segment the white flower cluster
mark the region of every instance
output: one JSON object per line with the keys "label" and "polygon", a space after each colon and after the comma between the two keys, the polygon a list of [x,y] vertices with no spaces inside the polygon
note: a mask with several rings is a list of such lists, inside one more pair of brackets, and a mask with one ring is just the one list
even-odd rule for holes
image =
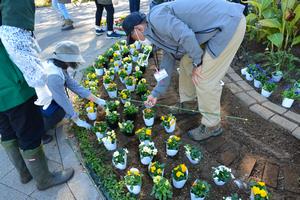
{"label": "white flower cluster", "polygon": [[110,131],[107,132],[105,137],[103,138],[102,139],[103,143],[104,142],[114,143],[116,139],[116,134],[114,130]]}
{"label": "white flower cluster", "polygon": [[223,165],[221,165],[215,168],[212,169],[214,169],[213,176],[217,176],[221,173],[219,172],[226,172],[230,173],[232,178],[234,178],[233,173],[232,175],[232,170],[229,168]]}
{"label": "white flower cluster", "polygon": [[155,156],[157,154],[157,150],[153,142],[145,143],[146,142],[141,142],[140,146],[139,144],[140,153],[142,154],[146,154],[150,156]]}

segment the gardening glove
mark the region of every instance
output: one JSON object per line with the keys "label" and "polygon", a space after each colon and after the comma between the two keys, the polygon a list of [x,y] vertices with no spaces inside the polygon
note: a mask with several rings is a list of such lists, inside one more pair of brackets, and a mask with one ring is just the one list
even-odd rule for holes
{"label": "gardening glove", "polygon": [[96,98],[95,103],[99,105],[100,106],[105,106],[106,105],[106,101],[100,98]]}
{"label": "gardening glove", "polygon": [[74,123],[78,126],[83,128],[90,129],[91,127],[91,125],[86,122],[87,121],[82,120],[78,117],[77,117],[73,119],[72,119]]}
{"label": "gardening glove", "polygon": [[38,99],[33,103],[39,106],[43,106],[43,109],[46,110],[49,106],[51,104],[52,98],[52,94],[46,84],[45,86],[39,87],[35,87],[35,89]]}

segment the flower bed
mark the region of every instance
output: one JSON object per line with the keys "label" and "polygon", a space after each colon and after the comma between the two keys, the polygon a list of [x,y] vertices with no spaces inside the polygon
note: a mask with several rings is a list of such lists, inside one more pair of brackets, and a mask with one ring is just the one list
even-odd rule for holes
{"label": "flower bed", "polygon": [[[173,138],[175,143],[180,143],[171,145],[179,152],[173,157],[167,156],[166,152],[167,142],[171,135],[177,133],[176,129],[168,132],[166,128],[176,125],[176,117],[169,115],[163,115],[159,112],[155,112],[155,116],[154,124],[146,128],[144,120],[145,111],[143,114],[144,107],[142,103],[142,96],[133,91],[131,94],[131,103],[126,103],[122,104],[116,100],[109,101],[106,107],[106,113],[98,114],[95,124],[100,126],[99,123],[105,119],[108,125],[114,132],[107,130],[102,139],[98,141],[96,133],[103,129],[99,127],[90,131],[82,130],[75,128],[74,130],[78,138],[81,149],[87,165],[95,175],[95,182],[102,180],[101,184],[108,193],[111,199],[128,199],[133,198],[146,199],[155,198],[151,194],[153,183],[153,174],[149,173],[149,169],[155,172],[153,165],[150,163],[142,163],[141,158],[146,157],[149,153],[153,163],[156,161],[164,166],[163,175],[168,181],[164,179],[155,179],[158,182],[153,190],[156,197],[161,191],[157,190],[161,181],[164,183],[169,182],[172,187],[173,199],[189,199],[191,187],[195,180],[200,179],[213,185],[211,191],[208,196],[213,198],[220,199],[224,196],[229,195],[236,190],[232,182],[227,184],[225,190],[222,185],[218,187],[214,184],[213,177],[213,171],[211,167],[218,167],[217,162],[202,155],[201,148],[197,149],[192,146],[186,146],[190,141],[186,139],[181,141],[181,138]],[[120,155],[116,151],[124,148],[128,149],[127,162],[127,166],[125,170],[116,169],[112,164],[113,155]],[[133,173],[127,171],[132,168],[138,169],[141,179],[141,192],[134,191],[127,185],[137,181],[135,180],[130,181],[128,175]],[[110,100],[102,85],[103,79],[102,75],[97,77],[99,83],[95,92],[103,98]],[[108,58],[104,66],[108,68],[107,72],[111,73],[110,65],[116,61],[113,60],[114,54],[110,49],[105,54]],[[109,80],[109,84],[115,83],[117,90],[121,91],[125,89],[125,84],[121,83],[119,78],[114,77],[114,79]],[[116,147],[106,150],[102,143],[107,136],[108,141],[116,142]],[[122,56],[129,56],[130,52],[123,55],[122,47],[117,47],[120,44],[112,46],[113,51],[119,51]],[[186,181],[184,184],[173,187],[174,183],[173,178],[181,182],[181,175]],[[126,115],[136,113],[133,121],[127,121]],[[145,74],[141,74],[147,81],[151,73],[147,74],[147,69]],[[135,67],[137,63],[133,63],[134,73],[140,70]],[[195,163],[191,163],[188,157],[194,158]],[[79,108],[86,102],[78,102]],[[124,133],[130,133],[133,128],[136,135]],[[171,196],[171,192],[166,192],[167,196]],[[149,110],[149,118],[153,117]],[[86,78],[94,77],[89,74]],[[105,74],[104,78],[108,76],[112,74]],[[143,53],[143,48],[138,51]],[[204,178],[203,174],[209,175]],[[168,185],[167,190],[171,190]],[[126,180],[127,187],[124,185]],[[139,196],[132,195],[137,193]],[[142,142],[139,140],[147,140]],[[250,197],[250,190],[248,195]]]}

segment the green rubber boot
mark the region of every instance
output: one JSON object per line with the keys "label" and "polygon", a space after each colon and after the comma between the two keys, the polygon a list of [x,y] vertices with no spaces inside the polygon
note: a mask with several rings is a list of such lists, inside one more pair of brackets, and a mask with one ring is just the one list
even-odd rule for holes
{"label": "green rubber boot", "polygon": [[10,160],[15,167],[19,174],[21,183],[25,184],[29,182],[32,178],[31,174],[30,173],[27,168],[22,156],[21,155],[18,144],[16,139],[12,139],[14,140],[4,141],[1,142],[1,143],[5,150]]}
{"label": "green rubber boot", "polygon": [[42,146],[40,146],[36,148],[36,149],[23,151],[22,154],[25,161],[29,170],[33,177],[36,182],[36,183],[38,190],[45,190],[51,187],[65,183],[70,179],[71,179],[74,173],[74,171],[72,168],[63,170],[58,172],[52,173],[49,171],[47,162]]}

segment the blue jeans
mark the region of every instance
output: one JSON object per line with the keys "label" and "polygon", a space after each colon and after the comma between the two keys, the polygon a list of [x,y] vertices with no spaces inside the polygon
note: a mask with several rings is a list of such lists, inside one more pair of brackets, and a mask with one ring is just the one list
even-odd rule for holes
{"label": "blue jeans", "polygon": [[139,12],[140,8],[140,0],[129,0],[130,13],[135,12]]}
{"label": "blue jeans", "polygon": [[59,3],[58,0],[52,0],[52,6],[56,12],[57,12],[62,16],[63,16],[64,19],[70,19],[70,16],[66,7],[65,4]]}

